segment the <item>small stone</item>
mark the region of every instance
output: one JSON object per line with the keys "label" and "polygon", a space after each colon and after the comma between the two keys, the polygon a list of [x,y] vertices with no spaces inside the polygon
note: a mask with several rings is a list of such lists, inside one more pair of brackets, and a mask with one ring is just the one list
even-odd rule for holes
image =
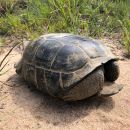
{"label": "small stone", "polygon": [[53,125],[56,126],[60,123],[58,122],[53,122]]}
{"label": "small stone", "polygon": [[0,109],[4,109],[5,104],[3,103],[1,104],[0,105]]}
{"label": "small stone", "polygon": [[124,61],[126,59],[123,57],[119,57],[119,60]]}

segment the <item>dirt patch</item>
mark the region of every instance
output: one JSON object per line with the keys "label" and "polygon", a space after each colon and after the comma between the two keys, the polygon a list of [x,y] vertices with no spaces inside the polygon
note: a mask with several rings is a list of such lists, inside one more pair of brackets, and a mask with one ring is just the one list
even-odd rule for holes
{"label": "dirt patch", "polygon": [[[15,49],[8,58],[10,61],[5,69],[11,68],[6,74],[0,77],[0,130],[30,130],[28,129],[34,130],[38,129],[39,130],[79,130],[116,130],[114,129],[121,130],[130,130],[130,70],[129,68],[130,64],[130,60],[125,59],[119,62],[121,73],[119,79],[115,82],[119,83],[124,84],[124,89],[118,94],[112,97],[107,98],[103,98],[93,97],[85,100],[72,103],[68,103],[57,99],[51,98],[50,96],[44,95],[38,91],[28,88],[27,83],[22,80],[15,72],[14,65],[20,59],[21,55],[18,49]],[[117,48],[116,54],[122,57],[122,52]],[[5,54],[5,53],[0,55],[0,61]],[[9,49],[6,49],[6,53],[7,51]]]}

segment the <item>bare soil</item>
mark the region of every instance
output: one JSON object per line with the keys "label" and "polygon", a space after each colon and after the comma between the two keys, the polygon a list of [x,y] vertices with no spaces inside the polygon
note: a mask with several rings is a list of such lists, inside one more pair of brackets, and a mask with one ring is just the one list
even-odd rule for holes
{"label": "bare soil", "polygon": [[[88,99],[81,101],[71,103],[62,101],[43,94],[35,90],[29,88],[26,82],[24,81],[15,73],[14,64],[17,63],[21,56],[19,49],[15,49],[9,56],[10,61],[8,65],[6,66],[5,70],[10,69],[6,74],[0,76],[0,130],[130,130],[130,60],[123,57],[122,52],[119,47],[109,44],[109,45],[117,56],[122,57],[119,62],[120,68],[121,73],[119,78],[116,82],[124,85],[124,89],[119,93],[111,97],[106,98],[92,97]],[[0,61],[5,54],[9,48],[6,48],[0,56]],[[108,39],[107,40],[109,43]]]}

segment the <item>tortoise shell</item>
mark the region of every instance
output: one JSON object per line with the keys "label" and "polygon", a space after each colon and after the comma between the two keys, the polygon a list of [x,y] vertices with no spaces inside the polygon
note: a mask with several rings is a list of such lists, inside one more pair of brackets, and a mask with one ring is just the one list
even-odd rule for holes
{"label": "tortoise shell", "polygon": [[60,97],[65,94],[65,92],[72,88],[73,87],[81,80],[87,75],[89,74],[97,68],[110,60],[116,60],[115,56],[111,53],[110,49],[101,42],[96,40],[87,38],[78,35],[59,33],[57,34],[49,34],[41,36],[41,37],[27,46],[24,52],[22,60],[19,68],[21,68],[21,73],[19,73],[17,69],[16,72],[23,76],[25,80],[34,85],[40,90],[53,96]]}

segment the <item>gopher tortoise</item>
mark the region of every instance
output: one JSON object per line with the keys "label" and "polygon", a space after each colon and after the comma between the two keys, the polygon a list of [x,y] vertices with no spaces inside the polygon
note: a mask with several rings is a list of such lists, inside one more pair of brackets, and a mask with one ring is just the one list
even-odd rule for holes
{"label": "gopher tortoise", "polygon": [[25,81],[27,81],[30,86],[35,86],[35,88],[54,97],[57,97],[66,101],[72,101],[81,100],[89,97],[94,95],[105,96],[110,96],[115,94],[119,92],[123,87],[113,82],[119,77],[119,67],[117,63],[118,59],[112,53],[109,48],[100,41],[84,37],[77,35],[65,33],[56,33],[44,35],[35,41],[27,45],[23,54],[23,56],[19,62],[16,66],[16,73],[23,77]]}

